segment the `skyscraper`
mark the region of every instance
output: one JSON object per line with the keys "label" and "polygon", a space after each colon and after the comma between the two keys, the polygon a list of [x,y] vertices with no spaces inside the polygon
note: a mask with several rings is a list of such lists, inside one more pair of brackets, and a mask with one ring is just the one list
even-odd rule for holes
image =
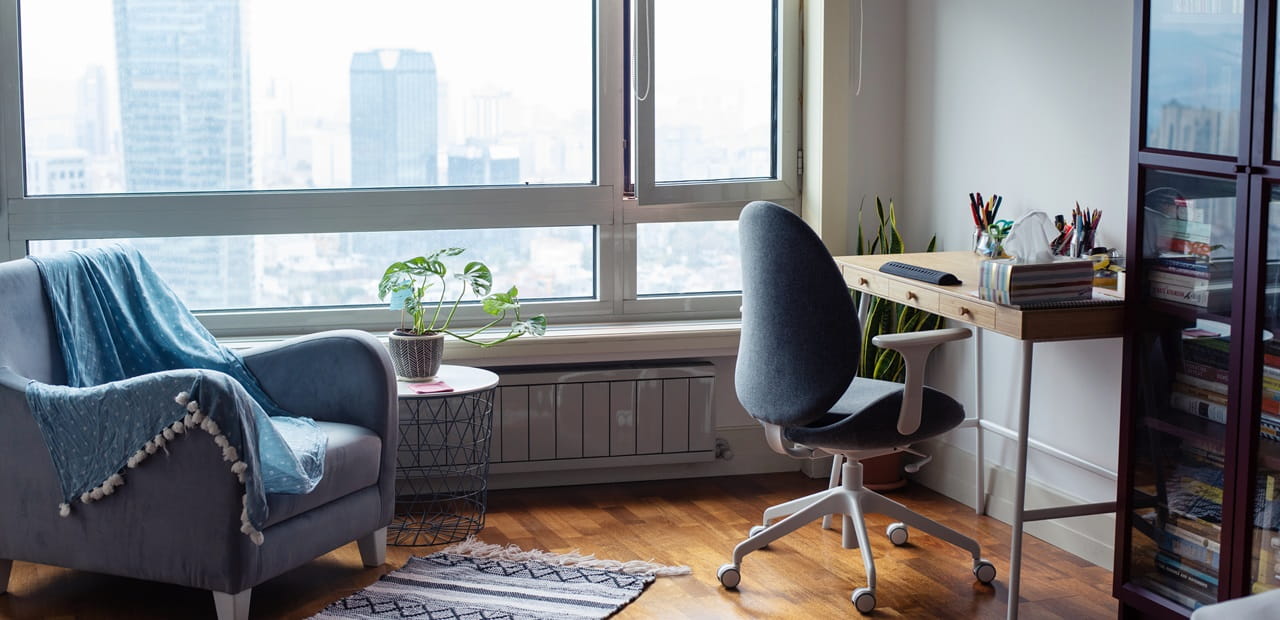
{"label": "skyscraper", "polygon": [[249,77],[242,26],[244,16],[240,0],[207,0],[197,3],[177,3],[170,0],[114,0],[116,43],[126,183],[128,191],[191,191],[251,188]]}
{"label": "skyscraper", "polygon": [[438,146],[437,106],[438,102],[437,76],[433,56],[428,52],[400,49],[357,53],[353,55],[350,70],[350,121],[352,185],[356,187],[429,186],[437,184]]}

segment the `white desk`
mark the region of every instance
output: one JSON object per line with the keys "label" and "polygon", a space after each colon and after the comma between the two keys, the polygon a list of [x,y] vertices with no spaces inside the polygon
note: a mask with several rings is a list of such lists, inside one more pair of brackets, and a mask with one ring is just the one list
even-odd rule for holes
{"label": "white desk", "polygon": [[[1038,342],[1118,337],[1123,333],[1123,305],[1098,306],[1045,310],[1022,310],[981,300],[976,295],[981,256],[967,251],[835,257],[849,286],[862,292],[935,313],[979,329],[975,336],[975,370],[976,389],[973,418],[967,419],[964,426],[978,428],[977,447],[977,494],[974,510],[985,515],[984,468],[982,430],[995,426],[982,419],[982,330],[988,330],[1019,340],[1021,345],[1019,369],[1018,416],[1016,435],[1015,491],[1008,590],[1008,619],[1016,618],[1018,609],[1022,537],[1024,522],[1115,512],[1115,501],[1026,510],[1025,505],[1026,475],[1033,345]],[[955,286],[941,286],[881,273],[878,268],[890,259],[954,273],[963,284]]]}

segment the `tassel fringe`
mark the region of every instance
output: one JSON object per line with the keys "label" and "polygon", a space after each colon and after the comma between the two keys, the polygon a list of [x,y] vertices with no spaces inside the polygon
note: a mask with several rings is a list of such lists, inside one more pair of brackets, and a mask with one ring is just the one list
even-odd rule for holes
{"label": "tassel fringe", "polygon": [[[224,461],[231,463],[230,470],[238,479],[241,484],[245,484],[248,465],[239,459],[238,453],[216,423],[201,410],[197,401],[191,399],[187,392],[181,392],[173,399],[177,404],[184,407],[187,412],[182,419],[165,427],[129,458],[126,464],[128,469],[134,469],[151,455],[164,448],[167,443],[186,433],[187,429],[198,427],[211,435],[216,446],[220,448]],[[121,473],[114,473],[99,486],[83,493],[79,499],[84,505],[99,500],[114,493],[115,489],[125,483]],[[246,507],[241,512],[241,530],[256,546],[264,543],[264,534],[250,524]],[[72,506],[68,503],[60,503],[59,515],[66,518],[70,515]],[[247,506],[247,495],[242,495],[242,506]]]}
{"label": "tassel fringe", "polygon": [[656,563],[636,560],[624,562],[598,559],[593,555],[582,555],[576,550],[566,553],[557,554],[535,549],[526,552],[513,544],[505,547],[495,544],[485,544],[472,536],[463,541],[445,548],[443,552],[471,557],[519,562],[528,561],[536,561],[553,565],[596,569],[620,572],[631,575],[666,576],[691,575],[691,569],[687,566],[669,566]]}

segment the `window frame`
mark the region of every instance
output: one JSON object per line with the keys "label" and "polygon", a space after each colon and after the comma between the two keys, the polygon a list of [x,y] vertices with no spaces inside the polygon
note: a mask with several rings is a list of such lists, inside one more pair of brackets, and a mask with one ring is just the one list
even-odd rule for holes
{"label": "window frame", "polygon": [[[252,190],[228,192],[37,196],[25,196],[25,149],[21,87],[20,0],[0,0],[0,232],[0,259],[25,257],[28,241],[47,239],[359,232],[589,225],[596,228],[595,300],[532,301],[525,305],[530,313],[546,312],[554,324],[736,317],[741,295],[716,294],[636,299],[635,225],[650,222],[735,220],[745,202],[756,197],[774,199],[796,209],[795,145],[799,134],[799,0],[779,0],[782,45],[779,54],[791,64],[779,69],[779,93],[788,93],[779,104],[779,172],[792,177],[746,185],[784,187],[786,191],[745,193],[740,183],[699,183],[683,202],[644,207],[624,195],[625,89],[624,2],[593,1],[594,43],[595,184],[467,188]],[[398,316],[383,307],[240,310],[197,312],[198,318],[218,336],[282,335],[342,327],[380,331],[394,326]],[[463,324],[479,322],[484,315],[474,306],[458,312]],[[371,290],[378,274],[370,274]]]}

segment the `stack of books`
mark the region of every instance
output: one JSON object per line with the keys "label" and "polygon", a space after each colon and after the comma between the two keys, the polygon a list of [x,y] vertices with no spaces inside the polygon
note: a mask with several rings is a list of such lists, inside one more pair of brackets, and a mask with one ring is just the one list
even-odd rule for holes
{"label": "stack of books", "polygon": [[1093,267],[1090,259],[1059,258],[1051,262],[1041,263],[1016,263],[1011,259],[999,259],[983,261],[979,271],[979,295],[981,299],[1007,305],[1020,306],[1092,300]]}
{"label": "stack of books", "polygon": [[1231,303],[1232,262],[1228,260],[1213,261],[1206,255],[1187,253],[1166,253],[1151,262],[1147,275],[1149,283],[1148,289],[1152,298],[1200,308],[1213,312],[1227,312]]}

